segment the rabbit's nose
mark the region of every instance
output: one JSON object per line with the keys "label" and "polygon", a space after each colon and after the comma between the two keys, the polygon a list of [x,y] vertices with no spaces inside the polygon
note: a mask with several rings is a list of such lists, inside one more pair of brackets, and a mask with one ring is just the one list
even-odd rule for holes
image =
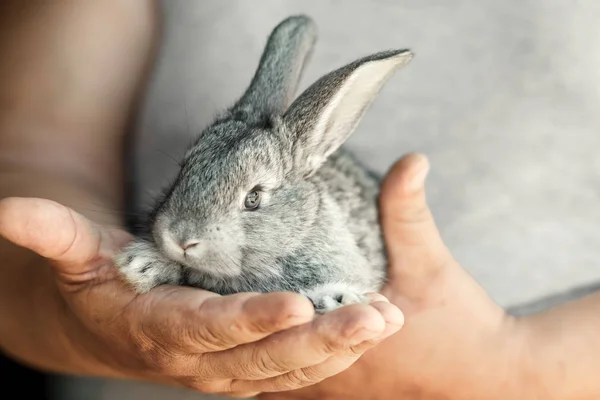
{"label": "rabbit's nose", "polygon": [[188,240],[181,244],[180,245],[181,248],[184,252],[193,247],[197,246],[200,242],[199,240],[194,239],[192,240]]}

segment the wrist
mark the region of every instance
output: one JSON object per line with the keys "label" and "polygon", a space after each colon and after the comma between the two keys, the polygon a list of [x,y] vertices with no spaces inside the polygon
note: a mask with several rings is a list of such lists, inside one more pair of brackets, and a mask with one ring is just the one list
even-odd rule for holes
{"label": "wrist", "polygon": [[471,357],[467,357],[462,361],[468,365],[456,366],[460,374],[460,379],[456,379],[447,393],[452,399],[463,400],[478,400],[482,399],[497,400],[516,399],[539,400],[551,398],[546,396],[543,370],[539,368],[538,360],[533,357],[531,342],[531,337],[523,321],[508,315],[503,315],[500,322],[494,326],[489,326],[476,336],[480,339],[475,345],[469,346],[473,352]]}
{"label": "wrist", "polygon": [[523,359],[525,374],[535,385],[535,396],[527,397],[535,400],[540,399],[567,400],[594,400],[599,398],[600,388],[598,381],[598,332],[597,313],[599,308],[600,294],[590,296],[555,307],[541,313],[522,317],[520,321],[525,352]]}
{"label": "wrist", "polygon": [[512,343],[509,366],[512,371],[512,378],[514,382],[513,391],[510,398],[519,398],[531,400],[535,400],[558,399],[552,391],[549,391],[547,370],[542,360],[538,355],[539,337],[538,333],[533,330],[526,317],[509,317],[512,325],[509,338]]}

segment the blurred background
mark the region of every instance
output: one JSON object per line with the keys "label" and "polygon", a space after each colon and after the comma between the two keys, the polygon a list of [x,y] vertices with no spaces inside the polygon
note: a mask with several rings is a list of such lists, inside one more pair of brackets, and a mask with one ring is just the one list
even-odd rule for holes
{"label": "blurred background", "polygon": [[[444,238],[456,257],[498,303],[515,313],[532,312],[595,289],[600,281],[600,156],[600,51],[600,2],[593,0],[453,0],[263,0],[259,2],[228,0],[163,0],[164,26],[160,54],[136,124],[137,144],[135,150],[136,178],[139,184],[137,208],[142,207],[177,171],[173,159],[181,156],[192,137],[209,124],[216,113],[234,102],[250,82],[269,32],[283,19],[300,11],[313,17],[319,26],[320,38],[299,90],[305,88],[324,73],[367,54],[391,48],[411,48],[416,55],[411,64],[398,72],[387,84],[347,144],[370,167],[383,174],[404,153],[418,151],[429,156],[432,168],[428,184],[428,199]],[[128,382],[52,378],[49,383],[52,399],[196,399],[213,398],[183,391]]]}

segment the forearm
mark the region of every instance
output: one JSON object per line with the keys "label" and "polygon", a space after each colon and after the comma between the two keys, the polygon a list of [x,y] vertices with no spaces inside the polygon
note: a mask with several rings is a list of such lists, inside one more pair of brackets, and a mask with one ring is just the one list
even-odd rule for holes
{"label": "forearm", "polygon": [[[468,362],[456,366],[462,379],[456,380],[457,385],[451,393],[458,399],[509,399],[544,400],[596,400],[600,397],[600,297],[599,292],[536,314],[518,317],[505,316],[501,328],[492,333],[485,333],[480,345],[477,340],[468,341],[472,344],[464,349],[475,350],[475,356]],[[451,372],[444,375],[452,377]],[[465,341],[469,337],[465,333]]]}
{"label": "forearm", "polygon": [[[103,0],[81,1],[72,0],[38,1],[6,0],[0,3],[0,89],[0,199],[11,196],[47,198],[69,206],[95,222],[117,226],[122,223],[123,197],[123,151],[129,120],[149,64],[157,29],[155,1]],[[88,339],[69,318],[69,314],[56,290],[53,276],[46,261],[31,253],[0,239],[0,348],[13,356],[43,368],[60,371],[99,373],[109,373],[81,348]]]}
{"label": "forearm", "polygon": [[94,0],[90,1],[62,0],[53,1],[37,0],[29,1],[7,0],[0,3],[0,90],[0,164],[11,164],[31,169],[69,175],[93,185],[116,203],[121,201],[123,174],[123,144],[131,115],[151,58],[157,32],[157,12],[154,0]]}
{"label": "forearm", "polygon": [[528,376],[540,386],[542,394],[539,399],[576,400],[600,399],[600,332],[600,293],[595,293],[536,315],[525,317],[521,320],[525,329],[528,350],[525,363]]}

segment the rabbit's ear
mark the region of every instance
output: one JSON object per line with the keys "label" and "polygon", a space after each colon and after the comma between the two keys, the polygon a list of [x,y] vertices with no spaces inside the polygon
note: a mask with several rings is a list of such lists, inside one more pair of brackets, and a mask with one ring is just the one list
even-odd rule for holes
{"label": "rabbit's ear", "polygon": [[282,115],[293,100],[306,63],[310,57],[317,38],[317,31],[316,24],[308,17],[304,15],[298,15],[287,18],[276,26],[271,33],[268,39],[253,79],[246,91],[237,103],[233,106],[232,111],[244,119],[259,121],[273,115]]}
{"label": "rabbit's ear", "polygon": [[374,99],[390,76],[399,68],[407,64],[412,58],[412,53],[408,50],[393,50],[370,55],[329,73],[316,82],[297,98],[284,115],[284,122],[287,133],[294,144],[296,165],[305,174],[310,175],[320,167],[330,154],[337,150],[351,134]]}

